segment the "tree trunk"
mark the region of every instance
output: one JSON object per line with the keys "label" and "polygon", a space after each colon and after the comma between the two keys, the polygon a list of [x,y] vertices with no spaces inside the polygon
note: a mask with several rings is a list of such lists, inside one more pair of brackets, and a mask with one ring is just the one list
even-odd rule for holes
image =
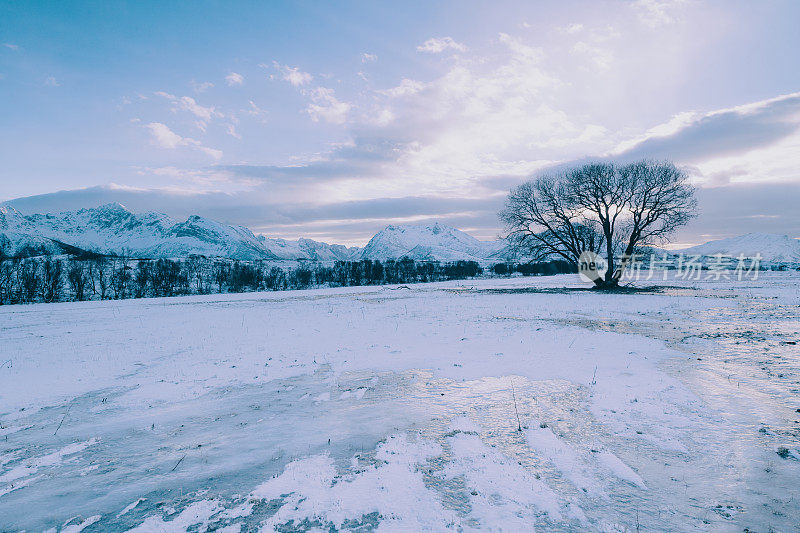
{"label": "tree trunk", "polygon": [[615,290],[619,288],[619,279],[607,279],[599,278],[594,282],[595,284],[592,290]]}

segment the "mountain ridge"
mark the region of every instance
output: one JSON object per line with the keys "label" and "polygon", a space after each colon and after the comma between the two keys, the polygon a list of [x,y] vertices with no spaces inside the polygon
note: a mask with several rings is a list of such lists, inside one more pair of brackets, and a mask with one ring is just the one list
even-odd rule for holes
{"label": "mountain ridge", "polygon": [[499,241],[481,241],[464,232],[438,222],[427,225],[391,225],[378,232],[358,254],[359,259],[385,260],[406,257],[416,260],[436,260],[444,262],[462,260],[485,261],[501,248]]}
{"label": "mountain ridge", "polygon": [[[304,239],[294,242],[257,236],[244,226],[228,225],[197,215],[190,215],[186,221],[180,222],[164,214],[152,212],[134,213],[118,203],[110,203],[96,207],[56,213],[24,215],[9,205],[0,205],[0,245],[6,255],[15,255],[27,249],[47,254],[63,253],[63,244],[85,251],[111,255],[128,255],[144,258],[183,257],[194,254],[244,260],[319,259],[346,259],[354,252],[350,248]],[[293,253],[280,253],[286,247],[293,248]]]}
{"label": "mountain ridge", "polygon": [[[450,262],[464,260],[487,263],[516,260],[514,250],[506,240],[481,241],[465,232],[439,222],[428,224],[389,225],[375,234],[363,248],[333,244],[302,238],[294,241],[257,235],[244,226],[230,225],[197,215],[192,215],[182,222],[165,214],[150,211],[135,213],[116,202],[95,207],[55,213],[25,215],[10,205],[0,203],[0,249],[6,256],[25,255],[53,255],[83,251],[111,255],[124,255],[142,258],[186,257],[193,254],[244,260],[331,261],[386,260],[406,257],[419,261]],[[741,254],[751,257],[759,253],[765,263],[800,263],[800,240],[777,234],[752,233],[734,237],[715,240],[685,249],[668,251],[670,255],[685,254],[710,256],[718,254],[735,257]]]}
{"label": "mountain ridge", "polygon": [[691,255],[711,256],[719,254],[726,256],[735,257],[742,255],[746,257],[755,257],[758,253],[764,262],[777,263],[800,263],[800,240],[781,234],[757,233],[753,232],[733,237],[714,240],[698,245],[678,250],[671,250],[673,254],[681,253]]}

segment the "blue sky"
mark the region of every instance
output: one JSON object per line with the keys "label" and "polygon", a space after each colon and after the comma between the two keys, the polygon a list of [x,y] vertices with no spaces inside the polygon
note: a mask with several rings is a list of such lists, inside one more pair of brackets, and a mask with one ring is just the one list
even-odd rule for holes
{"label": "blue sky", "polygon": [[139,212],[151,209],[182,217],[196,213],[283,238],[307,237],[358,245],[386,224],[443,221],[487,239],[502,232],[496,213],[510,187],[551,166],[592,158],[668,158],[687,168],[700,189],[702,216],[677,235],[677,243],[691,243],[753,231],[781,232],[800,237],[800,221],[795,204],[800,197],[800,38],[796,28],[800,7],[797,2],[719,2],[642,0],[595,2],[169,2],[0,2],[0,197],[25,212],[72,209],[116,200]]}

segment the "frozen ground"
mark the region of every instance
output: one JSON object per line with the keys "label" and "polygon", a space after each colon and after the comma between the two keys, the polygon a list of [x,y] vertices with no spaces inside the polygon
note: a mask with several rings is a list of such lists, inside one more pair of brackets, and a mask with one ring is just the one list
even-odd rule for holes
{"label": "frozen ground", "polygon": [[383,287],[0,307],[0,530],[114,531],[392,530],[729,531],[794,531],[800,521],[800,352],[800,274],[766,273],[757,281],[694,282],[633,294],[605,295],[559,288],[581,286],[572,276],[432,284],[392,290]]}

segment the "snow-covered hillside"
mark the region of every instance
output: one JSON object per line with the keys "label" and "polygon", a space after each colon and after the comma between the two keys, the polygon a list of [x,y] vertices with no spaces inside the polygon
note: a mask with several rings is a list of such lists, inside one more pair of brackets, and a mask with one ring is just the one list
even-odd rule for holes
{"label": "snow-covered hillside", "polygon": [[484,261],[504,248],[505,243],[498,241],[480,241],[457,229],[438,223],[428,225],[392,225],[377,233],[361,251],[357,256],[362,259],[383,260],[407,257],[416,260],[435,260],[444,262],[462,260]]}
{"label": "snow-covered hillside", "polygon": [[742,255],[753,258],[759,254],[764,262],[777,263],[800,263],[800,240],[791,238],[785,235],[760,233],[750,233],[741,236],[711,241],[704,244],[681,250],[673,251],[675,252],[693,255],[712,256],[718,254],[734,257]]}
{"label": "snow-covered hillside", "polygon": [[270,239],[262,236],[260,238],[265,247],[272,253],[282,259],[294,260],[334,261],[339,260],[344,261],[351,260],[361,250],[357,247],[347,247],[343,245],[326,243],[303,238],[295,241],[280,239]]}
{"label": "snow-covered hillside", "polygon": [[304,238],[294,241],[257,236],[245,227],[228,225],[195,215],[180,223],[167,215],[153,212],[134,213],[116,202],[95,208],[51,214],[24,215],[10,206],[0,206],[0,246],[6,255],[29,253],[54,254],[80,250],[148,258],[179,257],[196,254],[246,260],[268,259],[279,260],[343,261],[369,259],[382,261],[407,257],[417,260],[433,260],[445,262],[462,260],[485,261],[503,261],[509,250],[505,241],[480,241],[461,231],[444,224],[389,226],[375,235],[364,249],[320,242]]}
{"label": "snow-covered hillside", "polygon": [[0,245],[5,255],[16,255],[28,250],[51,254],[77,249],[102,253],[151,258],[168,257],[184,257],[195,254],[245,260],[270,259],[300,259],[323,260],[346,259],[356,251],[340,245],[330,245],[306,239],[291,241],[258,237],[245,227],[228,225],[195,215],[180,223],[167,215],[151,212],[135,214],[116,202],[95,208],[51,214],[24,215],[10,206],[0,206]]}

